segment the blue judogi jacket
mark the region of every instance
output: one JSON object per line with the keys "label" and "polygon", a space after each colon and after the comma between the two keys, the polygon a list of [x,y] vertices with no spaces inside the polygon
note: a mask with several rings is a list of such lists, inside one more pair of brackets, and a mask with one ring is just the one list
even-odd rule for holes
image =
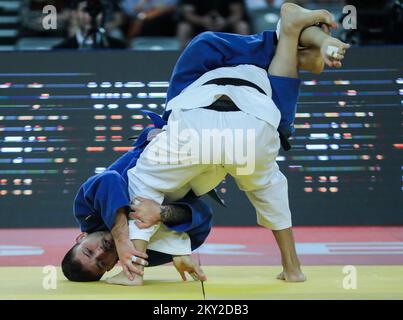
{"label": "blue judogi jacket", "polygon": [[[188,86],[204,74],[209,71],[222,67],[234,66],[242,64],[251,64],[267,70],[275,53],[275,45],[277,40],[275,32],[271,31],[265,31],[258,34],[246,36],[228,33],[216,32],[204,32],[194,38],[184,50],[177,62],[170,80],[170,85],[167,94],[166,103],[178,95]],[[300,80],[292,78],[280,77],[269,75],[268,76],[272,85],[272,99],[281,112],[281,120],[279,126],[279,131],[288,137],[295,131],[293,126],[296,112],[297,94],[300,84]],[[169,118],[170,111],[165,111],[162,119],[166,120]]]}
{"label": "blue judogi jacket", "polygon": [[[97,231],[111,230],[114,224],[117,209],[124,207],[130,207],[130,200],[128,190],[128,180],[127,171],[135,166],[138,159],[148,143],[147,136],[152,127],[149,127],[144,129],[134,144],[135,148],[129,151],[119,158],[102,173],[90,177],[80,188],[74,200],[74,214],[82,232],[87,232],[89,233]],[[192,221],[188,223],[172,226],[167,226],[171,229],[178,232],[185,232],[190,236],[192,250],[198,248],[206,239],[212,227],[212,208],[206,203],[190,192],[183,199],[171,203],[188,207],[192,213]],[[149,111],[144,111],[152,120],[155,127],[161,128],[166,122],[157,115]],[[153,256],[149,254],[149,261],[150,265],[160,264],[153,261]],[[158,262],[163,263],[170,261],[168,260],[161,261],[158,255]]]}

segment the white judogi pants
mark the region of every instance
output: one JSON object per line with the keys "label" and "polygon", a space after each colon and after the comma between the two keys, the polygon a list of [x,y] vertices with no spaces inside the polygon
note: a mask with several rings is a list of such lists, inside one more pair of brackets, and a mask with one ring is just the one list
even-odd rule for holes
{"label": "white judogi pants", "polygon": [[[165,196],[171,200],[177,200],[191,189],[198,195],[202,195],[218,185],[227,174],[233,176],[240,189],[244,191],[256,210],[258,224],[274,230],[281,230],[291,226],[291,215],[288,202],[287,180],[281,172],[275,160],[280,146],[279,136],[275,127],[264,121],[242,111],[232,112],[221,112],[199,108],[184,110],[173,110],[170,116],[166,130],[155,137],[150,143],[137,161],[136,167],[128,171],[130,197],[141,196],[162,203]],[[221,143],[208,146],[204,138],[216,130],[212,140],[218,140],[220,133],[227,132],[230,138]],[[241,148],[245,154],[252,153],[252,157],[244,157],[236,156]],[[190,146],[200,146],[199,152]],[[252,159],[253,163],[252,171],[248,164]],[[206,161],[206,154],[207,150],[210,161]],[[254,138],[250,133],[254,132]]]}

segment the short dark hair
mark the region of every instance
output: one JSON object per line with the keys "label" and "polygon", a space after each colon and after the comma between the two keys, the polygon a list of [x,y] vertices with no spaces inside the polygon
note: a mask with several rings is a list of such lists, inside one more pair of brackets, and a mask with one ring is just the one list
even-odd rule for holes
{"label": "short dark hair", "polygon": [[78,245],[79,244],[75,244],[66,254],[63,259],[61,265],[63,273],[68,280],[76,282],[82,282],[99,281],[103,274],[99,275],[98,274],[94,274],[84,268],[84,267],[79,261],[75,260],[75,250]]}

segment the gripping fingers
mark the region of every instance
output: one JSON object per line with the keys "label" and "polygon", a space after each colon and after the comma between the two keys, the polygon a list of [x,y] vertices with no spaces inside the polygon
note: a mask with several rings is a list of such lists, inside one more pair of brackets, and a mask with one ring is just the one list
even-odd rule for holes
{"label": "gripping fingers", "polygon": [[130,273],[141,276],[145,273],[141,270],[140,270],[134,266],[131,260],[129,260],[126,264],[127,268],[129,269]]}
{"label": "gripping fingers", "polygon": [[328,47],[327,45],[326,52],[327,56],[332,57],[330,58],[334,58],[339,52],[339,48],[336,46],[329,45]]}
{"label": "gripping fingers", "polygon": [[333,64],[333,66],[337,68],[341,68],[342,65],[340,61],[334,61]]}
{"label": "gripping fingers", "polygon": [[330,30],[328,25],[324,24],[323,24],[320,26],[321,28],[326,34],[330,35]]}
{"label": "gripping fingers", "polygon": [[325,57],[325,61],[328,66],[332,67],[340,67],[341,65],[340,61],[344,59],[345,49],[343,48],[339,48],[335,46],[328,46],[326,50],[326,53],[327,57]]}
{"label": "gripping fingers", "polygon": [[131,261],[132,262],[136,264],[144,266],[148,266],[148,262],[147,261],[136,256],[132,256]]}
{"label": "gripping fingers", "polygon": [[127,266],[122,264],[122,267],[123,271],[128,279],[131,281],[135,280],[134,279],[134,276],[132,274],[129,270]]}
{"label": "gripping fingers", "polygon": [[332,57],[332,58],[336,60],[340,60],[339,61],[343,59],[344,59],[344,55],[337,53]]}
{"label": "gripping fingers", "polygon": [[134,198],[131,202],[131,206],[132,210],[133,210],[137,209],[135,208],[141,205],[141,201],[137,198]]}
{"label": "gripping fingers", "polygon": [[190,274],[192,278],[196,281],[199,281],[200,280],[199,277],[196,272],[192,272],[188,273]]}
{"label": "gripping fingers", "polygon": [[133,211],[129,214],[129,218],[132,220],[139,220],[141,217],[142,216],[138,213]]}
{"label": "gripping fingers", "polygon": [[152,224],[148,224],[140,221],[138,219],[135,223],[136,225],[139,229],[143,229],[148,228],[152,226]]}

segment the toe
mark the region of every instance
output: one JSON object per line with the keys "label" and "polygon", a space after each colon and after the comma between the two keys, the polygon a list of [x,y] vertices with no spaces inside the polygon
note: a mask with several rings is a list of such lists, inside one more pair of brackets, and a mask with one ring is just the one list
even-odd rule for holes
{"label": "toe", "polygon": [[285,277],[283,272],[281,272],[281,273],[277,275],[277,279],[280,280],[285,280]]}
{"label": "toe", "polygon": [[333,16],[329,11],[325,10],[320,10],[320,11],[323,21],[320,21],[326,24],[330,27],[333,28],[337,28],[337,24],[333,17]]}
{"label": "toe", "polygon": [[342,63],[339,61],[335,61],[333,65],[335,66],[333,67],[340,68],[342,67]]}

